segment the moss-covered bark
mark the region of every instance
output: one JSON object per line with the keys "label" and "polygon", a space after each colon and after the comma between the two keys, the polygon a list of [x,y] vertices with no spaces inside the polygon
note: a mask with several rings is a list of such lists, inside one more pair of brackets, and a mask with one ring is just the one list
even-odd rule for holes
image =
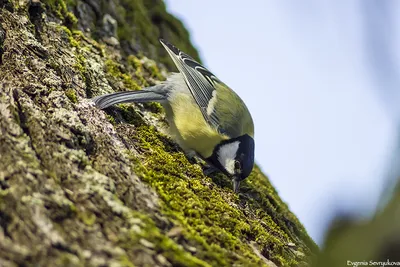
{"label": "moss-covered bark", "polygon": [[159,37],[166,38],[198,59],[197,53],[190,43],[188,33],[178,20],[166,12],[163,1],[125,0],[100,1],[56,0],[38,1],[2,0],[0,4],[0,87],[0,266],[275,266],[296,266],[307,263],[308,257],[316,251],[316,246],[297,219],[288,209],[258,167],[244,184],[240,196],[233,194],[229,181],[223,176],[205,177],[198,164],[189,161],[178,147],[164,134],[166,126],[160,106],[156,104],[136,105],[123,105],[103,111],[94,108],[88,98],[108,92],[139,89],[164,79],[171,63],[157,41]]}

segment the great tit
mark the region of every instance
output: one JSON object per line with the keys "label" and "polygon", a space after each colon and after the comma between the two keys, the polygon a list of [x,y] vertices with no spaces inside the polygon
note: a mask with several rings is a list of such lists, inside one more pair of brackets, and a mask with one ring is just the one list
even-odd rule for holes
{"label": "great tit", "polygon": [[234,192],[238,192],[240,182],[248,177],[253,168],[255,146],[254,139],[254,124],[250,113],[241,98],[207,69],[185,53],[166,41],[161,39],[160,41],[178,68],[179,73],[173,73],[161,84],[135,91],[118,92],[104,95],[93,98],[94,103],[98,108],[103,109],[115,104],[131,102],[139,103],[148,102],[160,102],[165,110],[172,137],[185,152],[189,153],[193,151],[213,167],[219,170],[232,179]]}

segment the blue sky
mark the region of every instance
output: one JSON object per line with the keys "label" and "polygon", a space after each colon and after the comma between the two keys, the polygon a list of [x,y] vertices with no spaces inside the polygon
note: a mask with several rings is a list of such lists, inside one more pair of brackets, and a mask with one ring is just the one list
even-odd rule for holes
{"label": "blue sky", "polygon": [[382,7],[377,0],[346,1],[281,1],[249,0],[244,5],[242,1],[210,1],[167,0],[167,7],[171,12],[184,21],[205,65],[244,99],[254,118],[256,129],[256,160],[294,213],[298,216],[316,242],[321,243],[326,226],[334,214],[341,211],[353,211],[365,216],[375,208],[382,190],[390,158],[394,150],[396,121],[400,121],[399,110],[400,93],[398,80],[400,65],[400,55],[394,48],[400,46],[400,4],[393,1]]}

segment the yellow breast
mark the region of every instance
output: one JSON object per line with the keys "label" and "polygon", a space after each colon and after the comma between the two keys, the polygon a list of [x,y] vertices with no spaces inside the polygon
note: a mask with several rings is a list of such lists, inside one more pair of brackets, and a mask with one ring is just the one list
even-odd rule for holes
{"label": "yellow breast", "polygon": [[212,155],[214,147],[223,140],[228,139],[228,137],[220,134],[206,122],[198,106],[190,94],[182,93],[175,93],[172,97],[169,102],[172,113],[169,122],[171,130],[171,133],[175,138],[180,146],[185,150],[194,150],[203,157],[207,158]]}

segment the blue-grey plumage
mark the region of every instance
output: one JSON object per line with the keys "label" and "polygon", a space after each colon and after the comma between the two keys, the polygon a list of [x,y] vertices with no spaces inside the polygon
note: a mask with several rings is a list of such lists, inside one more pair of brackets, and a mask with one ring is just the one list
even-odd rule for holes
{"label": "blue-grey plumage", "polygon": [[232,178],[235,192],[238,190],[240,181],[248,177],[254,165],[254,125],[250,114],[245,104],[236,93],[223,83],[208,70],[189,56],[168,42],[159,40],[171,57],[180,73],[174,73],[168,77],[166,81],[160,84],[137,91],[120,92],[99,96],[93,99],[97,107],[102,109],[115,104],[131,102],[158,102],[162,104],[165,110],[172,137],[186,152],[194,151],[210,164]]}

